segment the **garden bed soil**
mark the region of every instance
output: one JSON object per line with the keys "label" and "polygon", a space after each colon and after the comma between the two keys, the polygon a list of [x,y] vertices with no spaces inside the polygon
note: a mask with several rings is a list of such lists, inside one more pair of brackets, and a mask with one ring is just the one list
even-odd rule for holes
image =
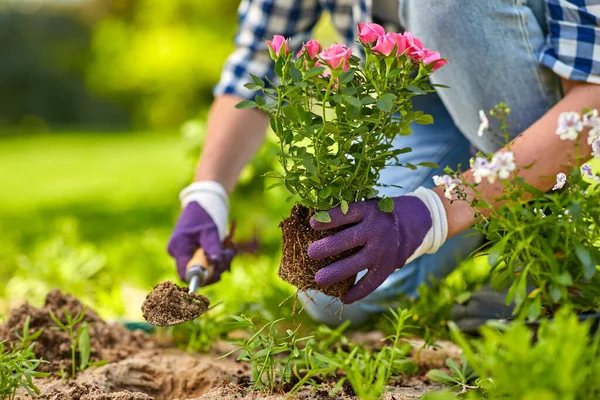
{"label": "garden bed soil", "polygon": [[[73,317],[84,311],[85,307],[79,300],[69,294],[64,294],[57,289],[49,292],[42,307],[36,308],[28,304],[24,304],[11,310],[6,321],[0,327],[0,340],[8,339],[9,343],[20,343],[17,334],[21,334],[28,315],[30,319],[29,333],[32,334],[40,329],[44,330],[35,341],[34,351],[37,356],[50,362],[39,365],[39,371],[57,373],[64,371],[71,371],[71,343],[67,333],[57,328],[49,313],[51,310],[61,321],[65,322],[64,309]],[[106,324],[92,309],[86,309],[83,321],[88,323],[89,327],[91,355],[91,361],[105,361],[112,362],[122,360],[143,349],[156,347],[149,336],[140,331],[132,332],[122,326]]]}
{"label": "garden bed soil", "polygon": [[[34,378],[43,400],[61,400],[65,399],[96,400],[196,399],[200,400],[223,399],[285,399],[285,394],[266,395],[252,390],[250,364],[236,361],[234,356],[218,359],[220,355],[232,349],[225,341],[216,342],[211,354],[192,354],[157,343],[148,335],[140,331],[132,332],[121,326],[107,324],[92,310],[86,310],[85,319],[89,325],[92,359],[110,361],[105,365],[92,367],[78,373],[74,380],[60,379],[61,371],[70,371],[70,353],[69,340],[62,332],[53,330],[54,324],[47,313],[51,309],[59,318],[63,318],[62,307],[74,314],[84,309],[83,305],[75,298],[55,290],[48,294],[45,305],[40,308],[24,305],[12,310],[6,322],[0,326],[0,337],[14,343],[20,341],[14,332],[21,330],[28,315],[31,316],[30,333],[43,328],[35,348],[37,355],[52,362],[42,365],[42,370],[54,373],[50,378]],[[427,349],[421,353],[421,360],[428,365],[419,368],[422,374],[404,379],[394,386],[390,386],[385,398],[389,400],[417,399],[427,392],[439,389],[439,385],[430,384],[424,374],[428,369],[442,367],[447,356],[457,358],[456,346],[450,345],[437,350]],[[348,384],[340,393],[331,394],[335,381],[317,390],[311,387],[302,388],[297,399],[355,399]],[[375,331],[364,334],[352,334],[352,340],[366,345],[379,343],[384,334]],[[19,391],[16,399],[24,400],[31,398],[23,391]]]}
{"label": "garden bed soil", "polygon": [[309,222],[311,216],[307,208],[296,204],[292,209],[291,215],[280,223],[283,237],[282,252],[282,258],[278,274],[285,281],[295,286],[301,291],[312,289],[333,297],[342,298],[349,290],[355,282],[356,275],[334,285],[328,286],[321,286],[316,283],[314,278],[317,271],[337,261],[354,254],[357,250],[352,249],[333,257],[318,261],[312,260],[307,256],[308,248],[312,242],[328,236],[341,230],[340,228],[321,231],[312,230]]}
{"label": "garden bed soil", "polygon": [[148,294],[142,306],[143,316],[145,320],[154,325],[163,327],[180,324],[194,319],[205,313],[209,308],[210,301],[207,297],[194,293],[189,293],[188,288],[181,287],[171,282],[167,281],[161,283],[154,287],[152,292]]}

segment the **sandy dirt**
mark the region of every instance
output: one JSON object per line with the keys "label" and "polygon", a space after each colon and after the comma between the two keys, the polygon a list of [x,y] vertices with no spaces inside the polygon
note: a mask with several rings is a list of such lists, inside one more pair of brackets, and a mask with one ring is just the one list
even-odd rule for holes
{"label": "sandy dirt", "polygon": [[[70,371],[70,356],[69,337],[63,332],[52,329],[55,325],[49,315],[50,310],[63,320],[65,310],[74,315],[85,308],[76,298],[54,290],[48,294],[45,305],[39,308],[23,305],[12,310],[6,322],[0,326],[0,339],[8,338],[9,342],[19,343],[15,331],[21,331],[27,316],[31,316],[30,333],[42,328],[43,332],[37,341],[35,349],[37,355],[52,362],[43,366],[42,370],[54,373],[51,378],[35,380],[43,400],[92,400],[205,399],[286,399],[285,393],[268,395],[252,391],[250,364],[236,361],[234,355],[224,359],[216,358],[232,349],[224,340],[216,343],[211,354],[191,354],[159,344],[142,331],[132,332],[121,326],[107,324],[94,311],[87,309],[84,320],[89,324],[92,359],[109,361],[106,365],[90,368],[78,373],[74,380],[59,379],[61,370]],[[440,343],[439,348],[422,350],[419,361],[419,375],[405,378],[394,386],[390,386],[385,398],[389,400],[418,399],[425,393],[440,388],[427,380],[424,375],[430,368],[442,368],[447,357],[458,359],[460,355],[458,348],[450,343]],[[304,388],[295,398],[301,399],[355,399],[351,386],[347,384],[340,392],[332,395],[331,390],[335,384],[334,378],[328,387],[325,383],[317,390],[311,387]],[[373,348],[382,346],[383,333],[374,331],[366,333],[350,333],[349,338],[354,342]],[[415,339],[412,343],[415,349],[420,348],[423,342]],[[30,398],[22,391],[16,398],[22,400]]]}
{"label": "sandy dirt", "polygon": [[[42,392],[42,399],[62,400],[68,398],[89,400],[110,399],[124,400],[153,399],[207,400],[226,399],[286,399],[285,394],[268,395],[250,390],[250,368],[248,364],[238,362],[230,358],[217,360],[218,355],[193,355],[176,349],[154,349],[142,351],[125,359],[100,367],[89,369],[81,373],[72,381],[63,381],[59,379],[51,379],[37,380],[36,383]],[[418,399],[424,394],[433,390],[442,389],[439,385],[432,384],[422,377],[408,377],[396,387],[390,387],[385,399],[392,400]],[[451,343],[442,343],[442,347],[436,350],[427,349],[422,352],[421,359],[427,368],[442,367],[446,357],[459,357],[459,350]],[[324,399],[353,400],[357,398],[349,394],[347,389],[332,395],[330,389],[324,388],[317,390],[307,386],[296,398],[305,400]],[[83,397],[63,397],[73,392],[73,386],[78,387],[95,387],[96,391]],[[382,335],[378,332],[368,334],[369,339]],[[26,395],[17,399],[27,399]],[[108,393],[116,397],[107,397]],[[227,348],[221,343],[221,348]],[[75,393],[83,391],[79,389]]]}

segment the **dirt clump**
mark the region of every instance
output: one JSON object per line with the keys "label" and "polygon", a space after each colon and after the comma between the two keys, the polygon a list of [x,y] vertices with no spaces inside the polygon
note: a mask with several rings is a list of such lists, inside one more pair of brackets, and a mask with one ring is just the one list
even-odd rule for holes
{"label": "dirt clump", "polygon": [[292,210],[290,217],[283,220],[280,225],[283,235],[282,258],[278,274],[285,281],[295,286],[301,291],[309,289],[316,290],[333,297],[342,298],[354,284],[356,275],[334,285],[328,286],[321,286],[316,283],[314,278],[317,271],[335,262],[354,254],[359,249],[352,249],[333,257],[318,261],[312,260],[307,255],[309,245],[313,242],[340,231],[342,228],[320,231],[313,230],[309,223],[311,215],[306,207],[295,205]]}
{"label": "dirt clump", "polygon": [[152,400],[153,398],[143,393],[124,391],[109,393],[104,392],[99,388],[91,384],[85,384],[69,383],[69,387],[59,390],[56,389],[49,393],[41,395],[38,399],[43,400]]}
{"label": "dirt clump", "polygon": [[166,281],[155,286],[152,292],[148,294],[142,306],[143,316],[145,320],[154,325],[163,327],[175,325],[192,320],[205,313],[209,308],[210,301],[207,297],[193,293],[189,293],[188,288],[180,287],[170,281]]}
{"label": "dirt clump", "polygon": [[[38,370],[42,372],[52,372],[71,371],[71,344],[68,334],[57,327],[50,315],[50,310],[65,324],[65,310],[73,317],[82,312],[86,308],[79,300],[56,289],[48,293],[44,306],[36,308],[26,303],[11,310],[6,321],[0,327],[0,338],[7,339],[9,343],[16,344],[21,342],[17,334],[21,334],[27,317],[30,317],[29,335],[41,329],[42,333],[35,341],[34,351],[37,357],[50,361],[39,365]],[[138,352],[144,348],[153,348],[154,344],[148,335],[141,331],[132,332],[121,326],[108,324],[104,321],[92,310],[86,309],[83,321],[88,323],[90,338],[91,361],[115,361],[123,359]]]}

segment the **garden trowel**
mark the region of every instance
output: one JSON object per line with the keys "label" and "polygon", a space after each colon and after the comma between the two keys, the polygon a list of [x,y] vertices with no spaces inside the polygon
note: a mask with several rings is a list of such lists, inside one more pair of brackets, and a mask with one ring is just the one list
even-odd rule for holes
{"label": "garden trowel", "polygon": [[186,269],[186,279],[189,283],[189,293],[195,293],[199,287],[206,285],[214,273],[214,266],[209,263],[203,249],[199,248],[188,263]]}

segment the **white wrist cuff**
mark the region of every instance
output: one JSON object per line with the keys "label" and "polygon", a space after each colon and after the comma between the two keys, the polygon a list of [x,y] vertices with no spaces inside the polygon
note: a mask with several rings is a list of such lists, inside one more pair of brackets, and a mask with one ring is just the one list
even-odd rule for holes
{"label": "white wrist cuff", "polygon": [[407,260],[407,264],[417,258],[424,254],[434,254],[443,245],[447,238],[448,232],[448,225],[447,218],[444,206],[438,195],[433,191],[423,187],[419,187],[413,192],[406,195],[419,198],[426,205],[430,212],[432,221],[432,226],[426,235],[422,243]]}
{"label": "white wrist cuff", "polygon": [[228,195],[225,189],[220,183],[213,181],[202,181],[192,183],[181,191],[179,197],[183,209],[190,203],[195,201],[208,213],[217,227],[219,235],[221,241],[223,241],[227,234],[229,205]]}

